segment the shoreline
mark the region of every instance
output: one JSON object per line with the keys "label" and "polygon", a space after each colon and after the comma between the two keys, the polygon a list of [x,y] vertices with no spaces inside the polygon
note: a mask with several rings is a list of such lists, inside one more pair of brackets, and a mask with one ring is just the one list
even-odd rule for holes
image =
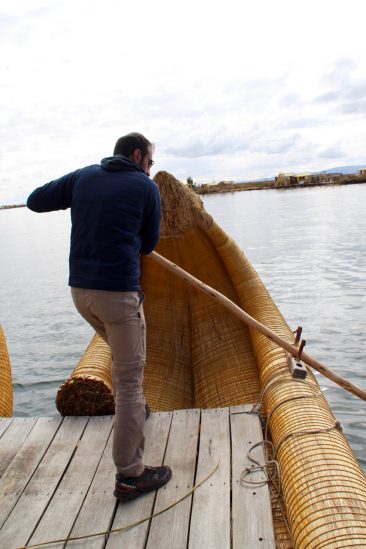
{"label": "shoreline", "polygon": [[[225,183],[221,182],[216,184],[204,184],[198,187],[196,186],[191,187],[197,195],[215,194],[219,194],[231,192],[262,190],[284,190],[298,188],[322,187],[348,185],[366,183],[366,176],[362,175],[363,176],[346,176],[343,178],[336,181],[328,182],[311,182],[284,184],[276,184],[276,180],[270,181],[263,181],[244,183]],[[0,210],[12,209],[26,207],[26,204],[12,204],[8,205],[0,205]]]}
{"label": "shoreline", "polygon": [[261,190],[284,190],[298,188],[325,187],[332,186],[336,186],[366,183],[366,176],[345,176],[344,178],[331,182],[303,183],[283,184],[279,185],[274,181],[262,181],[250,183],[229,183],[207,184],[194,188],[195,192],[200,195],[207,194],[215,194],[231,192]]}

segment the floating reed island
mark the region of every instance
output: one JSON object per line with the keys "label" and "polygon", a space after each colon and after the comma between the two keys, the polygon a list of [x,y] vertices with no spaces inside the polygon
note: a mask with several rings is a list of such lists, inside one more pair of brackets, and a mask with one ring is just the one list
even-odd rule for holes
{"label": "floating reed island", "polygon": [[[144,308],[147,322],[147,357],[144,382],[144,392],[151,409],[156,412],[197,408],[205,410],[251,404],[252,413],[259,413],[264,426],[267,452],[267,469],[278,467],[280,483],[271,493],[277,547],[317,548],[366,547],[366,478],[355,458],[339,424],[322,393],[315,377],[308,367],[306,378],[294,378],[289,368],[287,352],[257,330],[244,324],[210,296],[191,287],[152,258],[142,257],[142,288],[146,297]],[[161,193],[163,215],[160,240],[156,249],[158,253],[223,295],[290,344],[295,344],[295,337],[252,265],[236,244],[217,224],[205,210],[198,195],[167,172],[158,172],[154,179]],[[56,400],[57,408],[62,415],[85,415],[112,414],[114,408],[111,375],[111,354],[108,346],[99,336],[95,335],[76,368],[59,389]]]}
{"label": "floating reed island", "polygon": [[331,173],[309,174],[311,173],[301,174],[279,174],[276,178],[259,180],[252,182],[246,182],[236,183],[232,181],[222,181],[218,183],[208,183],[198,186],[194,185],[194,189],[197,194],[214,194],[239,191],[264,190],[277,189],[304,188],[324,186],[347,185],[361,183],[366,183],[366,170],[361,170],[360,173],[354,174]]}

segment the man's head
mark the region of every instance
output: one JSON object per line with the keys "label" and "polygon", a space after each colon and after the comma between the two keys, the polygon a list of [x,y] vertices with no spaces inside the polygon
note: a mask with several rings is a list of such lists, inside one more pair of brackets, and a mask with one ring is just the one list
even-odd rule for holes
{"label": "man's head", "polygon": [[134,132],[119,138],[114,149],[114,155],[123,155],[141,166],[146,174],[150,176],[150,169],[153,164],[152,156],[153,152],[153,146],[142,134]]}

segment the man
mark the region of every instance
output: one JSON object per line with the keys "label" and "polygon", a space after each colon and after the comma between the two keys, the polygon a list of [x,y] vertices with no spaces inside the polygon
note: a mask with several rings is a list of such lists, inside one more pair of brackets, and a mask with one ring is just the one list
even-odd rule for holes
{"label": "man", "polygon": [[113,457],[117,471],[114,495],[121,501],[133,499],[144,493],[161,487],[170,480],[172,473],[168,466],[144,467],[142,461],[144,446],[144,426],[146,410],[142,387],[143,373],[146,356],[146,342],[145,323],[140,285],[140,253],[149,254],[158,243],[161,214],[159,189],[149,177],[152,164],[153,145],[140,133],[132,133],[118,139],[112,157],[103,159],[100,165],[92,165],[73,172],[34,190],[28,198],[27,205],[32,211],[43,212],[71,208],[72,231],[69,263],[70,267],[69,283],[74,303],[79,312],[111,347],[113,361],[112,372],[115,401],[115,418],[113,448]]}

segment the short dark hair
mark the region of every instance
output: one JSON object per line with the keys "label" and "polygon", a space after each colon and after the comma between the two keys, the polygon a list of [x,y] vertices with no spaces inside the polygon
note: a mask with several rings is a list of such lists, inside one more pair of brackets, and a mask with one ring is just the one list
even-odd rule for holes
{"label": "short dark hair", "polygon": [[114,150],[114,155],[122,155],[128,157],[130,157],[136,149],[140,149],[142,154],[143,159],[145,157],[148,151],[148,147],[153,145],[149,140],[139,133],[134,132],[119,138],[116,143]]}

